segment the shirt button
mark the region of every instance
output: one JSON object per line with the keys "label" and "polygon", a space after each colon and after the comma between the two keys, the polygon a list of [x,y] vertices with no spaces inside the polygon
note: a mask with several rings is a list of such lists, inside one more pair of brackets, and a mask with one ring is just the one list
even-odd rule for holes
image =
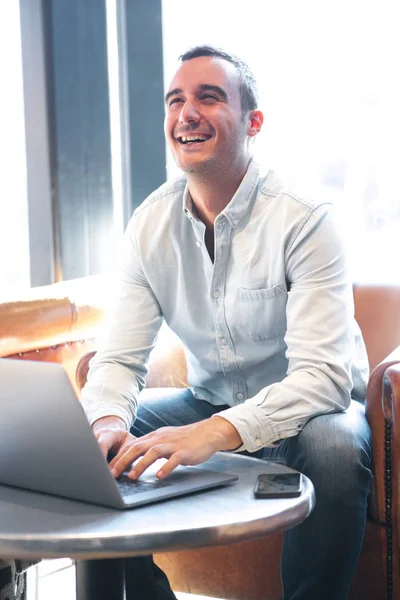
{"label": "shirt button", "polygon": [[220,292],[218,291],[214,291],[213,295],[215,298],[219,298],[220,294]]}
{"label": "shirt button", "polygon": [[225,346],[227,343],[226,339],[225,338],[221,338],[220,341],[221,346]]}
{"label": "shirt button", "polygon": [[235,226],[238,225],[238,221],[239,222],[236,218],[235,220],[234,218],[233,223]]}
{"label": "shirt button", "polygon": [[239,400],[243,400],[244,396],[243,394],[239,392],[239,393],[236,394],[236,398]]}
{"label": "shirt button", "polygon": [[259,448],[262,444],[261,440],[260,438],[256,438],[255,441],[256,444]]}
{"label": "shirt button", "polygon": [[196,245],[199,249],[201,246],[201,242],[197,240],[196,243]]}

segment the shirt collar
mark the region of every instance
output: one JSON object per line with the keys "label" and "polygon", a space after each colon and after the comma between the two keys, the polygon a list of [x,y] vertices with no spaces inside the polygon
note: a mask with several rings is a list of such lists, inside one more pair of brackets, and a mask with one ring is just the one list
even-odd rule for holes
{"label": "shirt collar", "polygon": [[251,159],[246,173],[234,196],[221,214],[225,215],[233,229],[237,226],[242,218],[247,212],[248,208],[254,197],[254,193],[257,189],[260,175],[260,168],[255,159]]}
{"label": "shirt collar", "polygon": [[[222,213],[230,223],[233,229],[238,225],[241,219],[247,211],[258,185],[260,174],[260,168],[257,162],[252,157],[245,175],[236,192],[231,200]],[[195,210],[188,186],[186,184],[183,196],[183,210],[186,216],[190,219],[199,220]]]}
{"label": "shirt collar", "polygon": [[188,186],[187,182],[186,184],[183,196],[183,210],[186,216],[190,220],[199,220],[196,212],[190,192]]}

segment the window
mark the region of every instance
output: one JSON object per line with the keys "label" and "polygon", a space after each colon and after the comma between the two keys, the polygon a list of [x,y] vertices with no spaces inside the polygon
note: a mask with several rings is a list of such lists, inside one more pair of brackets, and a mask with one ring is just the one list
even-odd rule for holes
{"label": "window", "polygon": [[[34,287],[114,270],[123,230],[135,207],[156,187],[165,181],[165,150],[163,140],[163,98],[161,30],[161,0],[155,0],[150,8],[137,0],[109,0],[85,3],[78,0],[60,0],[44,3],[40,0],[20,0],[0,8],[0,22],[4,32],[1,38],[7,81],[1,100],[2,137],[0,144],[3,171],[0,183],[0,275],[2,279],[2,297],[11,297],[16,287]],[[150,85],[152,91],[146,104],[142,100]]]}
{"label": "window", "polygon": [[28,218],[24,118],[21,47],[18,2],[0,3],[0,68],[3,83],[0,98],[0,261],[0,273],[1,289],[10,291],[20,289],[30,285],[29,258]]}

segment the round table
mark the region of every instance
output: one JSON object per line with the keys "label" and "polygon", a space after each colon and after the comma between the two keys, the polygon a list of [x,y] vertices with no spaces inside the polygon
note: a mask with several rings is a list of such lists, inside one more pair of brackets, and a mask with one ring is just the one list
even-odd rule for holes
{"label": "round table", "polygon": [[124,600],[124,558],[165,551],[226,544],[253,539],[295,526],[308,517],[315,503],[312,482],[303,475],[303,488],[300,497],[276,499],[256,499],[253,494],[256,477],[261,473],[272,473],[283,469],[282,465],[232,453],[218,453],[200,467],[236,474],[239,478],[233,484],[131,509],[120,511],[15,488],[0,486],[0,557],[28,559],[69,557],[77,561],[77,600]]}

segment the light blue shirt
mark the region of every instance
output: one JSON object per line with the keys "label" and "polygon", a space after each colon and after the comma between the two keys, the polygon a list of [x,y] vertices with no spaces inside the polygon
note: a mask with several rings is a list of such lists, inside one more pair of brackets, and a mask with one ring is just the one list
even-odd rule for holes
{"label": "light blue shirt", "polygon": [[118,415],[129,428],[135,417],[139,393],[145,384],[146,365],[163,319],[182,341],[187,359],[188,381],[196,397],[217,405],[226,404],[231,408],[218,413],[236,427],[247,450],[251,452],[297,434],[312,416],[345,410],[349,405],[351,392],[363,399],[368,373],[368,363],[364,345],[354,317],[352,286],[347,272],[343,247],[329,203],[305,201],[286,191],[273,172],[262,174],[257,163],[253,160],[235,196],[215,221],[215,259],[212,263],[205,244],[205,225],[197,218],[184,176],[165,184],[148,197],[135,212],[127,228],[117,302],[110,314],[98,353],[92,361],[88,381],[82,393],[82,401],[91,423],[105,415]]}

